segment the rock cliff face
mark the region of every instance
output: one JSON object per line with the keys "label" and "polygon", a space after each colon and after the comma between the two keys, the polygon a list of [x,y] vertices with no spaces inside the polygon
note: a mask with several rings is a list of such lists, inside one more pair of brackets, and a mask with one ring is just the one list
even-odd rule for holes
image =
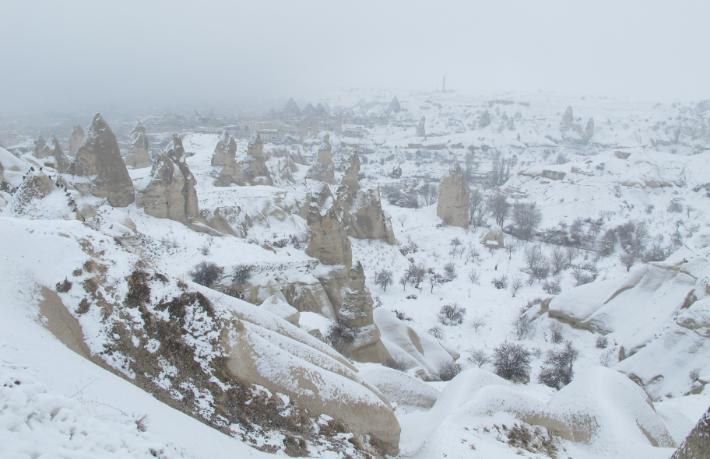
{"label": "rock cliff face", "polygon": [[127,155],[126,156],[126,165],[133,168],[141,168],[150,166],[150,146],[146,134],[145,127],[139,122],[132,131],[131,134],[131,144]]}
{"label": "rock cliff face", "polygon": [[76,155],[80,146],[84,143],[85,137],[85,133],[82,127],[77,125],[73,129],[69,139],[69,153],[72,155]]}
{"label": "rock cliff face", "polygon": [[316,180],[322,181],[331,184],[335,183],[334,165],[332,155],[332,147],[329,140],[329,136],[326,135],[318,151],[316,161],[307,173],[307,177]]}
{"label": "rock cliff face", "polygon": [[183,222],[187,222],[200,216],[195,187],[195,180],[186,163],[182,142],[179,136],[174,135],[171,143],[167,146],[165,151],[158,156],[152,170],[152,177],[150,183],[141,193],[140,204],[147,214],[160,218],[166,218]]}
{"label": "rock cliff face", "polygon": [[220,140],[215,147],[215,149],[211,161],[211,166],[225,166],[231,162],[236,162],[236,158],[237,144],[235,139],[225,131],[224,131]]}
{"label": "rock cliff face", "polygon": [[463,171],[457,163],[451,169],[449,175],[442,180],[439,190],[439,194],[437,204],[437,216],[442,219],[445,224],[464,228],[468,228],[469,222],[469,189]]}
{"label": "rock cliff face", "polygon": [[125,207],[134,202],[135,198],[133,185],[120,152],[116,138],[109,126],[100,114],[96,114],[93,119],[87,137],[77,152],[76,157],[70,168],[70,172],[75,175],[92,177],[91,185],[89,191],[96,196],[106,198],[113,207]]}
{"label": "rock cliff face", "polygon": [[707,458],[710,453],[710,409],[709,409],[698,422],[694,428],[673,455],[670,459],[702,459]]}

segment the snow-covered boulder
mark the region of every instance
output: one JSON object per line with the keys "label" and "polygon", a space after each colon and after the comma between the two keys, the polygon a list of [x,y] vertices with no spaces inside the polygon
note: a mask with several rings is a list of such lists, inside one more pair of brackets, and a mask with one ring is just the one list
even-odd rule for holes
{"label": "snow-covered boulder", "polygon": [[401,406],[409,406],[421,408],[431,408],[439,397],[440,393],[437,389],[417,378],[409,375],[400,371],[376,364],[362,364],[360,367],[360,373],[364,380],[378,389],[391,403],[395,403]]}
{"label": "snow-covered boulder", "polygon": [[382,335],[382,341],[394,360],[400,368],[412,371],[425,379],[439,379],[441,374],[449,370],[455,363],[455,356],[445,349],[438,341],[427,334],[418,332],[404,321],[399,320],[393,312],[378,307],[374,312],[374,321]]}
{"label": "snow-covered boulder", "polygon": [[260,305],[263,309],[285,320],[294,325],[298,325],[299,319],[299,311],[295,308],[287,303],[284,299],[276,295],[273,295],[267,299]]}

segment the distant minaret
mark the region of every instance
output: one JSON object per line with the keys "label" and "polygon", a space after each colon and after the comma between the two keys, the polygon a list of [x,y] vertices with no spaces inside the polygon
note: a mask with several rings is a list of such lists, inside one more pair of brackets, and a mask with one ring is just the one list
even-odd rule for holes
{"label": "distant minaret", "polygon": [[441,92],[444,93],[446,92],[446,76],[444,73],[443,77],[442,82]]}

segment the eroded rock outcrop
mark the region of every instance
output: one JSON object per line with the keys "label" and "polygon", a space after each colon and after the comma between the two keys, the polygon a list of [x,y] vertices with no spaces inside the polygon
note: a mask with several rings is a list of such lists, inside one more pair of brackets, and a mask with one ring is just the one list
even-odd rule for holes
{"label": "eroded rock outcrop", "polygon": [[335,184],[335,169],[332,156],[332,148],[328,135],[326,135],[317,153],[316,160],[307,173],[307,177],[314,180],[319,180],[331,184]]}
{"label": "eroded rock outcrop", "polygon": [[150,166],[150,147],[144,126],[139,122],[134,128],[131,133],[131,141],[129,150],[126,156],[126,165],[133,168],[141,168]]}
{"label": "eroded rock outcrop", "polygon": [[69,138],[69,153],[72,155],[76,155],[80,146],[84,143],[85,139],[85,133],[82,127],[77,125],[73,127],[72,132]]}
{"label": "eroded rock outcrop", "polygon": [[328,265],[343,265],[348,268],[351,266],[352,256],[351,247],[346,228],[342,219],[342,212],[337,206],[333,206],[323,213],[315,200],[312,197],[306,208],[306,218],[309,230],[309,241],[305,253]]}
{"label": "eroded rock outcrop", "polygon": [[383,211],[379,191],[374,189],[363,191],[359,191],[356,196],[350,210],[350,216],[348,220],[348,233],[353,237],[361,239],[373,239],[385,241],[389,244],[397,244],[390,220]]}
{"label": "eroded rock outcrop", "polygon": [[425,137],[426,135],[426,129],[425,125],[426,123],[426,119],[423,115],[420,119],[416,129],[416,135],[419,137]]}
{"label": "eroded rock outcrop", "polygon": [[63,152],[56,136],[52,136],[48,142],[42,136],[35,142],[34,156],[40,159],[49,159],[51,164],[57,171],[62,172],[66,171],[71,164]]}
{"label": "eroded rock outcrop", "polygon": [[437,206],[437,216],[442,219],[445,224],[464,228],[468,228],[469,224],[469,191],[467,182],[463,171],[457,163],[450,170],[448,176],[442,179],[439,191]]}
{"label": "eroded rock outcrop", "polygon": [[331,334],[331,343],[344,355],[357,361],[390,364],[394,361],[382,342],[380,332],[373,318],[373,301],[370,293],[365,284],[365,276],[363,266],[358,262],[352,268],[348,267],[334,270],[319,278],[335,311],[337,328]]}
{"label": "eroded rock outcrop", "polygon": [[139,205],[144,208],[146,213],[155,217],[164,218],[185,222],[198,218],[200,214],[195,187],[195,180],[185,160],[185,153],[180,136],[174,135],[166,150],[157,157],[151,173],[151,180],[147,187],[141,192]]}
{"label": "eroded rock outcrop", "polygon": [[220,166],[224,167],[231,162],[236,162],[236,158],[237,144],[235,138],[224,131],[221,138],[216,145],[211,160],[211,166]]}
{"label": "eroded rock outcrop", "polygon": [[270,173],[266,165],[266,156],[264,152],[264,144],[259,133],[248,145],[247,150],[247,157],[242,167],[245,181],[249,184],[254,185],[272,185],[273,183]]}
{"label": "eroded rock outcrop", "polygon": [[670,459],[706,459],[710,453],[710,410],[709,408]]}
{"label": "eroded rock outcrop", "polygon": [[91,177],[89,192],[98,197],[106,198],[112,207],[125,207],[134,202],[135,198],[133,185],[122,157],[114,134],[102,116],[97,113],[93,119],[86,138],[84,142],[78,150],[74,161],[70,167],[70,172],[75,175]]}

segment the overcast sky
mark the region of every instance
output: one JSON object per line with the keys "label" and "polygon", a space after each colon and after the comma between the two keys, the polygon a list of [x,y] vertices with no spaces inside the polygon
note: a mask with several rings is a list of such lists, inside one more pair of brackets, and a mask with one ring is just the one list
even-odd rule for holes
{"label": "overcast sky", "polygon": [[445,72],[450,87],[464,92],[545,91],[655,99],[710,97],[710,0],[513,0],[463,1],[367,0],[230,1],[224,0],[0,0],[0,112],[170,107],[231,108],[273,103],[291,95],[303,100],[345,88],[358,87],[400,90],[437,88]]}

